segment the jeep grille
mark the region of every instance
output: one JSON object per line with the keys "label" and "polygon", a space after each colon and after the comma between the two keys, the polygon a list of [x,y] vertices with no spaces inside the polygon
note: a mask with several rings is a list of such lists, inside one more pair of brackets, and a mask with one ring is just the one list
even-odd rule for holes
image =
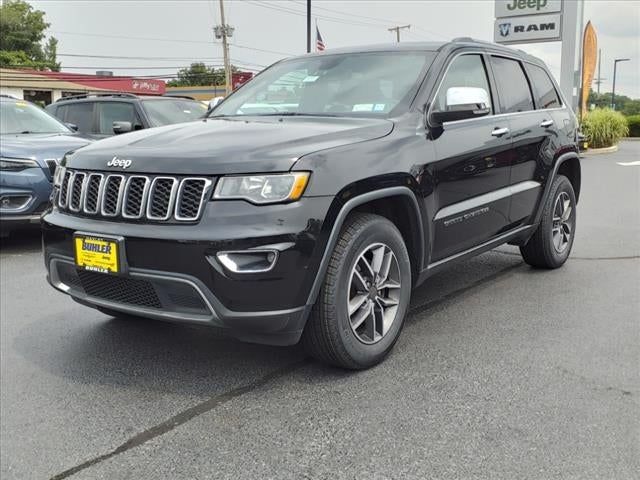
{"label": "jeep grille", "polygon": [[133,174],[127,175],[67,170],[58,194],[57,205],[61,210],[79,214],[110,219],[143,220],[158,222],[170,221],[187,222],[198,221],[213,184],[212,179],[196,177],[152,176]]}

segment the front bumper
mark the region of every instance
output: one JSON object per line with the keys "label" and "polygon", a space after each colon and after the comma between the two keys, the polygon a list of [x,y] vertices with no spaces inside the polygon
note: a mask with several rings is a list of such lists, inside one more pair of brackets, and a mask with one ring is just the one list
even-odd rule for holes
{"label": "front bumper", "polygon": [[[52,186],[50,181],[42,169],[33,167],[17,172],[3,171],[0,177],[0,229],[3,235],[15,229],[39,225],[41,215],[48,204]],[[20,206],[9,208],[3,207],[2,199],[20,199]]]}
{"label": "front bumper", "polygon": [[[294,344],[299,340],[310,308],[309,295],[324,247],[319,239],[323,220],[331,203],[331,197],[313,197],[288,205],[254,206],[242,201],[209,202],[199,224],[188,225],[121,223],[67,215],[53,210],[43,217],[43,242],[49,282],[56,288],[84,304],[157,319],[205,324],[223,329],[227,334],[245,341],[279,345]],[[90,232],[99,235],[124,237],[127,274],[119,277],[77,270],[74,265],[73,234],[77,231]],[[237,274],[229,271],[217,260],[216,253],[222,251],[256,249],[267,246],[278,249],[279,253],[275,267],[267,272]]]}

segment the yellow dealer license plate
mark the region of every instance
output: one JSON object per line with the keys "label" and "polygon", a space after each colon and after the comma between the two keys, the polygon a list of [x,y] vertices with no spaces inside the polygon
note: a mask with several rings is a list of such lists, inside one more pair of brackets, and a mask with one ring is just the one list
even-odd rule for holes
{"label": "yellow dealer license plate", "polygon": [[75,249],[75,260],[78,267],[97,272],[111,274],[117,274],[121,273],[120,256],[121,240],[113,239],[90,235],[80,234],[74,235]]}

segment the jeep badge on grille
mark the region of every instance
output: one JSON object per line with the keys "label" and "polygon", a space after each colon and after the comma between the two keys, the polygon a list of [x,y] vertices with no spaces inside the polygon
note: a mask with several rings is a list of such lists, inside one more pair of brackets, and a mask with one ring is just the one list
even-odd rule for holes
{"label": "jeep badge on grille", "polygon": [[123,169],[127,169],[132,163],[132,160],[128,159],[120,159],[116,156],[114,156],[111,160],[106,163],[107,167],[119,167]]}

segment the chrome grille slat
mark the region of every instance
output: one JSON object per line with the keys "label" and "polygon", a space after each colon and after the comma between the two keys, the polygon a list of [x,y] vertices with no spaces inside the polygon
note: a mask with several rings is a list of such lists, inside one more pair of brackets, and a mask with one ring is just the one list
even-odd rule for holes
{"label": "chrome grille slat", "polygon": [[122,216],[123,218],[132,219],[139,219],[144,215],[148,194],[148,192],[151,182],[148,177],[139,175],[133,175],[128,178],[123,199]]}
{"label": "chrome grille slat", "polygon": [[178,180],[173,177],[155,177],[151,184],[146,214],[147,218],[154,220],[163,221],[167,220],[171,217],[176,195],[176,191],[178,186]]}
{"label": "chrome grille slat", "polygon": [[204,204],[205,197],[212,183],[208,178],[186,178],[181,181],[177,195],[175,211],[175,219],[180,220],[187,221],[199,218]]}
{"label": "chrome grille slat", "polygon": [[169,221],[184,222],[193,222],[199,220],[210,195],[215,179],[203,177],[181,177],[175,176],[107,173],[91,171],[75,171],[67,169],[59,190],[57,200],[58,207],[63,211],[113,220],[120,219],[131,221],[165,222]]}
{"label": "chrome grille slat", "polygon": [[104,175],[99,173],[92,173],[87,176],[85,190],[83,205],[83,212],[94,215],[98,213],[99,206],[100,204],[101,192],[104,180]]}
{"label": "chrome grille slat", "polygon": [[68,207],[70,211],[75,212],[79,212],[82,206],[83,192],[85,184],[86,174],[82,172],[75,172],[72,180],[69,185],[67,194],[68,198]]}
{"label": "chrome grille slat", "polygon": [[124,175],[108,175],[104,181],[104,185],[102,194],[100,212],[102,216],[109,217],[115,217],[119,215],[122,200],[122,196],[124,191],[125,179]]}

